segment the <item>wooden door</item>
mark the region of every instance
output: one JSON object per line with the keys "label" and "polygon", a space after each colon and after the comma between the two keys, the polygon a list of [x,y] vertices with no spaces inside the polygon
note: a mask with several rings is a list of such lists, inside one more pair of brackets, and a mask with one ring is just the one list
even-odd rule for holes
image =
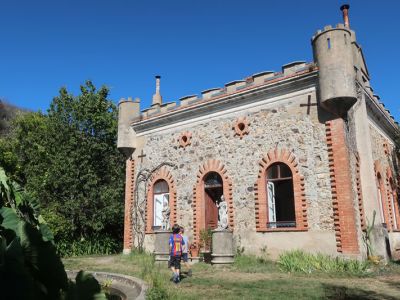
{"label": "wooden door", "polygon": [[213,200],[211,196],[205,190],[205,228],[208,229],[208,228],[213,229],[217,228],[218,222],[218,209],[215,202]]}

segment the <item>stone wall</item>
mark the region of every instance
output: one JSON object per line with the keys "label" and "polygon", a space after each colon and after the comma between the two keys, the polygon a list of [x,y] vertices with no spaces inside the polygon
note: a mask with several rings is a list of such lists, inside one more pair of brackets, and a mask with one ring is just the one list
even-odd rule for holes
{"label": "stone wall", "polygon": [[381,187],[384,212],[387,225],[387,229],[386,238],[390,245],[391,254],[393,259],[400,259],[400,217],[398,197],[397,192],[392,190],[391,179],[397,187],[396,181],[396,174],[394,166],[395,161],[394,154],[394,146],[390,140],[384,134],[381,130],[370,124],[370,126],[372,149],[372,153],[375,164],[375,173],[379,172],[382,178],[382,182]]}
{"label": "stone wall", "polygon": [[[177,166],[169,169],[176,183],[178,222],[189,229],[188,235],[192,235],[193,217],[193,189],[196,183],[196,176],[201,166],[208,160],[215,159],[223,164],[232,183],[232,192],[234,211],[234,234],[238,248],[244,246],[247,252],[258,252],[265,246],[272,251],[267,240],[275,235],[276,241],[280,240],[279,235],[299,239],[298,248],[318,248],[321,252],[335,253],[335,242],[332,212],[332,200],[326,140],[324,123],[319,121],[316,107],[307,108],[299,105],[306,103],[309,93],[265,106],[219,116],[197,125],[166,130],[146,136],[143,150],[147,158],[138,165],[137,171],[143,168],[151,169],[164,162],[172,162]],[[305,194],[307,205],[307,216],[309,232],[289,233],[255,233],[255,203],[254,186],[257,180],[260,160],[271,150],[276,148],[289,150],[295,156],[300,175],[304,176]],[[236,135],[233,128],[238,117],[246,117],[249,122],[249,133],[241,138]],[[178,140],[181,132],[191,132],[191,144],[182,148]],[[277,252],[292,247],[281,243],[273,243]],[[153,238],[149,235],[146,239],[146,246],[150,251]],[[315,93],[311,93],[312,102],[315,102]],[[320,237],[310,240],[312,234]]]}

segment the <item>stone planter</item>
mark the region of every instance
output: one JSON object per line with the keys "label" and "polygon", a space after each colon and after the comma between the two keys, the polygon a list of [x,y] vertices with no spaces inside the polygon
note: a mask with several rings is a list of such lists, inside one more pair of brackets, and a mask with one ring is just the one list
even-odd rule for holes
{"label": "stone planter", "polygon": [[233,235],[232,231],[228,230],[222,230],[216,229],[218,230],[213,230],[212,237],[212,257],[211,264],[231,264],[234,262]]}
{"label": "stone planter", "polygon": [[154,252],[156,261],[168,261],[169,259],[169,240],[170,236],[172,233],[171,231],[163,230],[158,230],[154,232],[155,236]]}

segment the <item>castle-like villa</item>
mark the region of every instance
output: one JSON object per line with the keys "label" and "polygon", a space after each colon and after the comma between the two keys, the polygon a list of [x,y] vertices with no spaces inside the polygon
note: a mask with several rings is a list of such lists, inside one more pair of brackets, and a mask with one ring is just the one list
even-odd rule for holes
{"label": "castle-like villa", "polygon": [[138,246],[154,252],[155,232],[162,228],[167,216],[168,226],[177,223],[184,226],[193,245],[192,256],[198,256],[202,230],[216,228],[219,220],[218,208],[222,195],[227,204],[228,229],[233,232],[233,244],[247,253],[257,254],[266,249],[273,257],[286,250],[296,249],[364,259],[367,255],[364,238],[367,227],[372,230],[367,239],[372,244],[375,254],[386,258],[400,254],[400,217],[397,191],[398,181],[397,175],[398,158],[395,153],[395,137],[399,132],[399,127],[370,86],[370,76],[362,50],[356,39],[355,33],[349,26],[348,5],[342,5],[344,23],[318,30],[312,38],[313,62],[293,62],[283,66],[281,72],[267,71],[227,83],[224,87],[205,90],[201,94],[182,97],[179,102],[163,103],[160,93],[160,77],[156,76],[156,90],[151,107],[140,111],[140,100],[122,99],[119,104],[118,147],[126,156],[125,226],[124,235],[124,253]]}

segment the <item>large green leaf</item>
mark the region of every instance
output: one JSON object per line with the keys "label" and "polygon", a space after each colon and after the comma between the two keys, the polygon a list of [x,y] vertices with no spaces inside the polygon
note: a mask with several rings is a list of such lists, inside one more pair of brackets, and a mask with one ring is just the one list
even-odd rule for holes
{"label": "large green leaf", "polygon": [[80,271],[77,275],[75,280],[76,284],[75,286],[76,290],[77,299],[75,300],[87,300],[91,299],[98,300],[106,300],[105,294],[101,292],[101,287],[99,283],[94,277],[92,274],[82,271]]}
{"label": "large green leaf", "polygon": [[4,267],[5,261],[6,243],[6,239],[1,234],[1,228],[0,231],[0,273],[3,267]]}
{"label": "large green leaf", "polygon": [[54,239],[53,233],[52,232],[49,226],[45,223],[41,223],[39,224],[40,232],[41,232],[43,241],[48,242],[48,241],[52,242]]}
{"label": "large green leaf", "polygon": [[12,269],[15,273],[26,273],[26,271],[24,265],[24,259],[23,250],[22,248],[18,237],[13,237],[15,238],[10,242],[6,248],[5,255],[7,261],[8,267],[8,268]]}
{"label": "large green leaf", "polygon": [[15,236],[8,245],[4,254],[4,266],[3,270],[5,275],[2,283],[8,288],[1,289],[1,299],[23,299],[29,300],[34,299],[35,290],[34,286],[35,286],[34,280],[26,267],[25,262],[23,251],[18,237]]}
{"label": "large green leaf", "polygon": [[54,299],[58,298],[61,289],[66,290],[68,286],[68,279],[61,260],[57,254],[54,245],[50,242],[43,241],[41,233],[37,228],[26,222],[19,222],[18,231],[17,235],[20,237],[22,247],[24,254],[24,258],[29,264],[28,266],[33,277],[38,284],[42,285],[46,289],[41,289],[45,291],[46,295],[43,295],[42,299]]}
{"label": "large green leaf", "polygon": [[1,166],[0,168],[0,203],[3,207],[4,204],[9,202],[11,198],[10,191],[10,187],[8,181],[8,179],[3,168]]}
{"label": "large green leaf", "polygon": [[0,215],[2,218],[3,219],[1,224],[0,225],[6,229],[9,229],[15,231],[13,232],[17,232],[18,228],[18,223],[19,225],[20,220],[14,209],[7,207],[4,207],[0,208]]}

